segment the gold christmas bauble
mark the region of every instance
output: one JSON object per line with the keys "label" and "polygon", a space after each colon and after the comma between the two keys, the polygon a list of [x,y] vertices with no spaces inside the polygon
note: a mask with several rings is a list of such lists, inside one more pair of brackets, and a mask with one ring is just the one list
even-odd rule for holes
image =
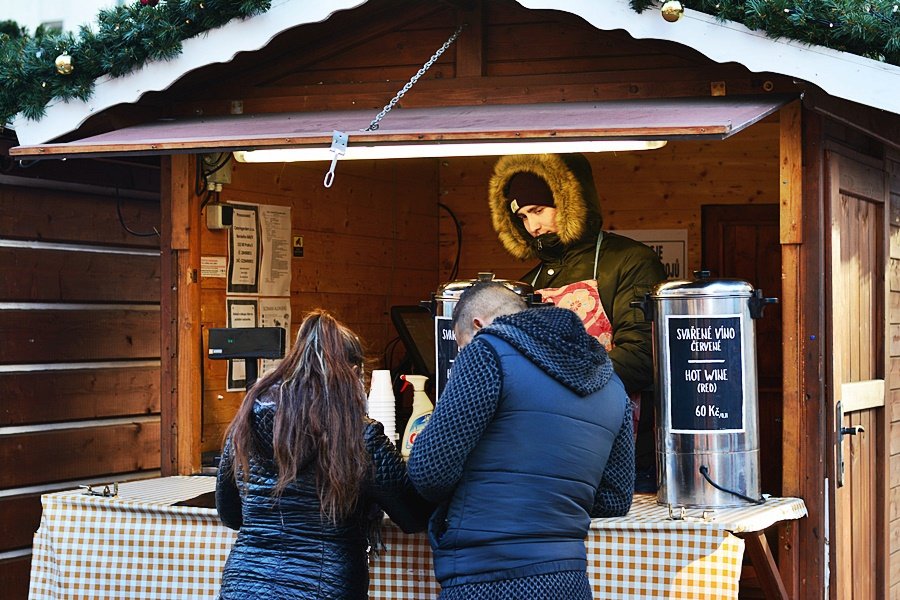
{"label": "gold christmas bauble", "polygon": [[668,22],[675,22],[679,20],[684,13],[684,8],[681,2],[677,0],[667,0],[662,6],[660,10],[663,18]]}
{"label": "gold christmas bauble", "polygon": [[55,60],[55,64],[57,72],[62,75],[70,75],[74,70],[73,58],[69,55],[64,53],[58,56]]}

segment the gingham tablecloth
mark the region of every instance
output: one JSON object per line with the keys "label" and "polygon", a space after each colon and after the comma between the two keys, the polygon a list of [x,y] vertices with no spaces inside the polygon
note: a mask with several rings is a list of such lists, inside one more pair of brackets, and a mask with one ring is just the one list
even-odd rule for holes
{"label": "gingham tablecloth", "polygon": [[[43,513],[40,527],[34,538],[30,599],[215,599],[221,572],[236,533],[221,525],[214,510],[172,504],[214,490],[214,477],[170,477],[121,484],[118,497],[108,498],[84,495],[83,489],[43,495]],[[733,509],[675,511],[673,519],[668,508],[657,505],[654,495],[638,495],[627,517],[593,520],[587,540],[588,572],[596,598],[651,598],[690,599],[737,598],[744,542],[733,533],[759,531],[779,521],[803,517],[807,512],[801,499],[772,497],[764,506]],[[370,565],[370,597],[375,599],[420,600],[436,597],[440,589],[432,574],[431,553],[425,534],[406,535],[387,522],[382,535],[388,549]]]}

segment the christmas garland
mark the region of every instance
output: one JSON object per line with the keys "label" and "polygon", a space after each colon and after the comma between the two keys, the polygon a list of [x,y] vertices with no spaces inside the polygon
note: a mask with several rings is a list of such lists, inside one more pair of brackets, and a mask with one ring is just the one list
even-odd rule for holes
{"label": "christmas garland", "polygon": [[[180,54],[182,41],[222,25],[235,18],[247,18],[268,11],[272,0],[138,0],[129,5],[101,10],[95,28],[83,27],[76,34],[38,29],[33,37],[10,21],[0,23],[0,128],[19,113],[32,120],[41,118],[51,100],[89,99],[95,80],[102,76],[118,77],[137,69],[147,61],[172,59]],[[720,20],[737,21],[772,38],[784,37],[900,65],[900,0],[681,0],[629,0],[631,7],[639,13],[654,5],[662,5],[666,20],[674,20],[685,7],[713,15]]]}
{"label": "christmas garland", "polygon": [[272,0],[147,0],[139,0],[130,4],[100,11],[94,28],[82,26],[77,33],[39,29],[33,37],[22,31],[15,36],[16,26],[6,23],[0,34],[0,127],[19,113],[35,121],[44,115],[47,104],[54,99],[72,99],[87,100],[92,93],[95,79],[105,75],[116,77],[124,75],[142,66],[147,61],[172,59],[181,53],[182,41],[222,25],[235,18],[248,18],[269,10]]}
{"label": "christmas garland", "polygon": [[654,5],[662,5],[664,10],[689,8],[715,16],[719,20],[740,22],[750,29],[763,31],[769,38],[787,38],[813,45],[823,46],[900,66],[900,0],[686,0],[676,1],[630,0],[631,7],[639,13]]}

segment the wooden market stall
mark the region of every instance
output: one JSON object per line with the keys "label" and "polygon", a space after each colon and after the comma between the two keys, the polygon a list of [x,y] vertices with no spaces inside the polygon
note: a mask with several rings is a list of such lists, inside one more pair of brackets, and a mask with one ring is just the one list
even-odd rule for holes
{"label": "wooden market stall", "polygon": [[[872,87],[866,92],[842,73],[818,78],[805,64],[809,50],[727,28],[702,15],[669,25],[651,11],[640,15],[610,2],[574,3],[565,10],[550,10],[552,3],[493,0],[424,3],[369,0],[326,9],[296,0],[185,45],[185,60],[125,77],[124,90],[100,88],[91,102],[60,108],[41,121],[16,123],[20,146],[9,151],[16,158],[159,156],[159,280],[149,277],[161,319],[140,332],[158,339],[159,465],[164,475],[198,473],[203,453],[215,453],[242,393],[226,389],[226,363],[205,358],[207,329],[226,326],[226,278],[214,267],[229,257],[228,230],[207,227],[207,214],[218,205],[255,204],[290,208],[290,230],[303,249],[289,257],[291,334],[308,309],[325,306],[356,330],[385,367],[395,366],[390,307],[423,301],[443,282],[487,270],[515,280],[530,267],[507,256],[490,226],[486,189],[496,155],[423,157],[414,149],[402,159],[338,160],[331,187],[322,184],[330,162],[231,163],[220,193],[202,189],[232,151],[287,146],[328,148],[333,128],[345,130],[353,142],[430,144],[441,142],[570,139],[654,139],[668,142],[661,149],[590,154],[606,228],[614,231],[673,230],[686,234],[685,261],[671,264],[674,276],[687,277],[697,268],[747,280],[782,302],[759,323],[760,419],[764,493],[803,498],[809,517],[785,523],[771,540],[789,597],[831,597],[877,598],[900,594],[900,543],[890,527],[900,516],[895,498],[900,483],[900,418],[892,390],[900,388],[900,170],[900,108],[877,92],[900,81],[900,69],[834,52],[815,54],[814,59],[854,72]],[[457,40],[371,132],[360,132],[460,24],[466,24]],[[9,354],[1,358],[7,364],[72,359],[46,355],[26,361]],[[72,455],[88,461],[106,450],[85,448]],[[19,235],[6,224],[0,237],[41,236],[41,230]],[[857,425],[866,433],[840,437],[839,428]],[[4,482],[13,491],[30,484],[24,479]],[[740,60],[745,42],[761,50]],[[54,415],[34,419],[36,423],[63,420]],[[111,465],[108,474],[136,471]]]}

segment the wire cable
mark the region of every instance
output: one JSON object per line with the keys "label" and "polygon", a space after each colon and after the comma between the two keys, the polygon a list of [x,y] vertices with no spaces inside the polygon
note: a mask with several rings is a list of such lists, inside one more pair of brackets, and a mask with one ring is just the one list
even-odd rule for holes
{"label": "wire cable", "polygon": [[122,212],[122,200],[117,187],[116,189],[116,195],[117,201],[116,205],[118,218],[120,224],[125,231],[130,234],[139,237],[150,237],[154,236],[161,237],[159,232],[155,226],[152,232],[138,232],[131,229],[128,226],[125,222]]}
{"label": "wire cable", "polygon": [[708,467],[705,465],[700,465],[699,471],[710,485],[719,490],[733,495],[744,500],[758,505],[766,502],[766,498],[762,497],[758,499],[755,499],[740,493],[721,486],[713,481],[710,476]]}
{"label": "wire cable", "polygon": [[457,246],[456,255],[452,269],[449,278],[452,281],[456,279],[458,275],[461,253],[463,239],[462,228],[461,224],[457,217],[450,207],[444,203],[438,202],[438,206],[446,211],[454,222],[457,238]]}

